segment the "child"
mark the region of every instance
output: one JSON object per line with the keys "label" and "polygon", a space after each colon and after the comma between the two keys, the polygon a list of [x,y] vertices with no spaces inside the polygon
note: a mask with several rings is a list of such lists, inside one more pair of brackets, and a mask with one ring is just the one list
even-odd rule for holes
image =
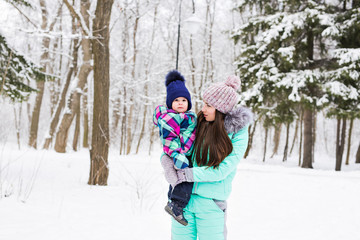
{"label": "child", "polygon": [[196,119],[195,113],[189,111],[192,107],[190,94],[185,85],[185,79],[180,73],[175,70],[167,73],[165,84],[167,88],[167,94],[166,103],[167,107],[160,105],[156,107],[153,117],[154,124],[159,127],[159,133],[162,141],[164,153],[161,158],[161,163],[164,169],[166,177],[170,184],[168,195],[169,200],[164,209],[180,223],[186,226],[188,223],[183,214],[183,210],[189,201],[194,183],[186,182],[178,184],[176,169],[183,169],[188,167],[191,163],[187,157],[191,155],[193,143],[195,139]]}

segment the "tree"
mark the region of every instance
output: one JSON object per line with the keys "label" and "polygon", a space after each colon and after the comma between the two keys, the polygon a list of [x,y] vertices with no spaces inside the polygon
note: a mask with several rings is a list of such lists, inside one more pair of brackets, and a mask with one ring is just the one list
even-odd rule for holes
{"label": "tree", "polygon": [[360,1],[353,1],[351,6],[347,5],[347,1],[342,1],[342,8],[333,8],[334,13],[333,24],[324,31],[323,35],[332,38],[335,42],[336,48],[333,52],[333,58],[336,59],[336,65],[332,71],[327,72],[325,76],[328,80],[325,86],[328,100],[330,105],[327,111],[327,116],[337,118],[336,160],[335,171],[341,171],[342,158],[345,146],[346,126],[347,119],[350,119],[350,125],[348,146],[350,146],[352,124],[354,119],[360,117],[359,109],[360,103],[360,23],[360,14],[359,10],[360,5]]}
{"label": "tree", "polygon": [[[32,112],[29,141],[28,144],[30,147],[37,148],[37,144],[39,121],[42,102],[45,89],[45,81],[37,81],[36,84],[37,89],[37,93],[34,107]],[[49,69],[49,58],[50,38],[47,34],[42,37],[42,49],[43,51],[41,55],[40,64],[44,72],[48,73]],[[41,30],[47,33],[52,31],[58,18],[56,16],[48,26],[48,13],[45,1],[43,0],[39,0],[41,11],[42,21],[41,26]],[[59,7],[59,14],[61,10],[61,7]]]}
{"label": "tree", "polygon": [[44,81],[45,76],[40,70],[40,68],[33,63],[29,61],[23,56],[14,49],[9,46],[4,36],[0,35],[0,65],[1,73],[0,94],[10,98],[14,101],[17,100],[21,101],[26,100],[31,93],[37,90],[28,85],[25,81]]}
{"label": "tree", "polygon": [[[41,71],[40,67],[35,64],[27,59],[26,57],[19,53],[13,48],[9,45],[4,36],[0,34],[0,67],[1,71],[0,78],[1,76],[0,89],[0,95],[4,95],[8,97],[14,101],[17,100],[22,101],[26,100],[31,93],[37,91],[25,82],[38,81],[45,81],[45,74]],[[7,0],[13,7],[19,10],[17,6],[24,6],[30,8],[33,6],[28,2],[24,0]]]}
{"label": "tree", "polygon": [[94,58],[94,97],[92,135],[92,140],[90,154],[91,163],[88,184],[93,185],[107,185],[107,180],[109,171],[108,166],[109,133],[109,87],[110,83],[109,64],[109,43],[110,35],[109,26],[113,0],[98,0],[95,12],[95,17],[93,21],[93,27],[94,39],[92,41],[92,50]]}
{"label": "tree", "polygon": [[[87,35],[82,37],[81,42],[83,57],[83,62],[80,68],[77,78],[76,88],[72,88],[70,95],[70,99],[67,101],[69,105],[62,118],[56,136],[55,151],[64,153],[66,150],[68,135],[69,130],[75,116],[76,116],[77,122],[75,130],[79,131],[80,112],[81,96],[87,82],[87,79],[92,69],[91,62],[92,58],[91,49],[91,44],[90,40]],[[83,18],[87,28],[89,28],[89,15],[90,1],[86,0],[81,0],[81,14]],[[76,142],[77,140],[76,133],[74,140]],[[77,144],[75,143],[75,149]]]}
{"label": "tree", "polygon": [[[248,18],[247,22],[234,31],[233,36],[235,43],[242,43],[242,48],[236,63],[244,81],[242,86],[244,92],[242,101],[253,108],[255,112],[266,109],[288,124],[292,122],[299,104],[304,110],[304,127],[303,168],[312,168],[313,132],[313,115],[315,110],[324,107],[325,102],[322,85],[326,82],[321,73],[323,69],[327,69],[332,62],[326,54],[321,33],[330,24],[325,20],[329,18],[329,14],[326,10],[326,5],[321,1],[274,1],[270,0],[260,1],[246,1],[240,4],[237,9]],[[247,15],[248,12],[252,12],[255,8],[258,15]],[[284,112],[283,107],[289,109]],[[315,55],[316,49],[319,53]]]}

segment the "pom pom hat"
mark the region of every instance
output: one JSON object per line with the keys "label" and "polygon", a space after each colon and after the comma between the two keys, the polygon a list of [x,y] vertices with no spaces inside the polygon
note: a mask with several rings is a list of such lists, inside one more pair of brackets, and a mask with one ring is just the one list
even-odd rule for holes
{"label": "pom pom hat", "polygon": [[215,83],[209,86],[203,93],[203,100],[213,107],[217,110],[225,114],[232,110],[236,104],[238,100],[238,95],[236,91],[239,89],[241,81],[238,77],[234,76],[229,76],[225,82],[221,82]]}
{"label": "pom pom hat", "polygon": [[175,99],[179,97],[183,97],[187,99],[188,101],[188,107],[187,111],[191,109],[191,107],[192,107],[190,94],[188,90],[185,85],[185,79],[178,71],[174,70],[168,73],[165,78],[165,83],[167,90],[166,104],[168,108],[172,109],[172,103]]}

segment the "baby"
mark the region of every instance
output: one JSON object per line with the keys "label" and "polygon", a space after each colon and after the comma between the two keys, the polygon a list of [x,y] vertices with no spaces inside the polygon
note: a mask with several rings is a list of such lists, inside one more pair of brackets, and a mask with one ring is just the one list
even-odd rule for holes
{"label": "baby", "polygon": [[161,163],[164,169],[166,177],[170,184],[168,195],[168,202],[165,209],[175,220],[184,225],[189,224],[183,215],[183,210],[189,201],[193,186],[192,182],[185,182],[178,184],[176,169],[183,169],[191,166],[191,160],[189,161],[188,157],[190,158],[195,137],[196,125],[196,117],[195,113],[189,111],[192,107],[190,94],[185,85],[185,79],[178,71],[174,70],[167,74],[165,84],[167,88],[167,94],[166,103],[167,107],[160,105],[156,107],[153,117],[154,124],[159,127],[159,132],[163,147],[164,153],[161,158]]}

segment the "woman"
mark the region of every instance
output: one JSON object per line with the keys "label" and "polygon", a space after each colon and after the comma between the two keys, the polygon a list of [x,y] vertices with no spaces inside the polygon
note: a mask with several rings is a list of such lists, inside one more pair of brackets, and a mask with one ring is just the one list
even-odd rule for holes
{"label": "woman", "polygon": [[217,83],[213,84],[203,92],[204,105],[201,112],[198,115],[197,132],[192,156],[193,168],[181,169],[177,172],[179,182],[194,182],[194,184],[190,200],[185,209],[183,215],[188,222],[188,226],[183,226],[172,218],[172,240],[219,240],[226,239],[226,201],[230,194],[232,181],[236,173],[237,166],[245,153],[248,143],[248,126],[252,120],[252,112],[248,109],[243,107],[235,108],[238,96],[236,92],[240,85],[240,79],[232,75],[224,82]]}

